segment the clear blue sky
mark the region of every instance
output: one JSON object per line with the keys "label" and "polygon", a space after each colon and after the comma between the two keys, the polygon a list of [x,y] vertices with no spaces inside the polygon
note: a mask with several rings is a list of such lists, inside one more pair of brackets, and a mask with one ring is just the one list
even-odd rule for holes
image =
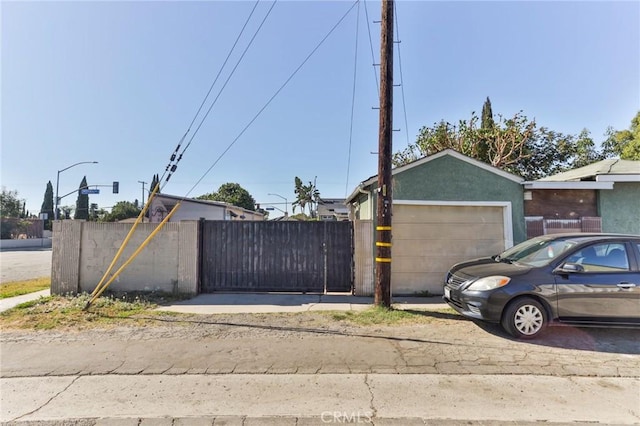
{"label": "clear blue sky", "polygon": [[[107,186],[89,200],[101,207],[142,198],[142,181],[149,182],[155,173],[162,174],[174,149],[190,123],[254,5],[254,1],[145,2],[26,2],[3,1],[1,5],[1,130],[1,186],[19,192],[31,212],[39,212],[48,180],[55,186],[57,171],[77,162],[98,160],[99,164],[76,166],[60,174],[60,196],[76,189],[85,174],[90,185],[108,185],[119,180],[121,194],[113,195]],[[395,89],[394,122],[394,152],[413,142],[421,127],[442,120],[468,119],[472,111],[480,112],[486,96],[491,98],[494,113],[510,116],[519,111],[554,131],[575,134],[587,127],[599,143],[607,127],[626,129],[640,107],[640,2],[456,2],[400,1],[396,4],[405,99],[400,88]],[[163,191],[177,196],[207,194],[227,182],[237,182],[263,204],[284,202],[270,192],[294,201],[294,176],[306,182],[316,179],[322,197],[341,198],[377,171],[378,111],[377,91],[363,2],[355,8],[243,135],[238,135],[352,5],[352,1],[278,1]],[[272,3],[262,0],[213,92],[214,98]],[[355,101],[350,163],[349,158],[351,115],[357,21],[359,25]],[[380,24],[370,23],[375,61],[379,61]],[[380,2],[366,3],[370,21],[380,20]],[[74,205],[76,195],[63,199],[61,205]],[[397,50],[395,80],[400,81]],[[194,186],[219,158],[212,170]]]}

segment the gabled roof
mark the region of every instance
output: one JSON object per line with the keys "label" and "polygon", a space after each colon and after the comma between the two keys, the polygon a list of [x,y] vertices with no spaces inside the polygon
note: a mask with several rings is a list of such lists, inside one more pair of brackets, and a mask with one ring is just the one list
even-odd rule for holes
{"label": "gabled roof", "polygon": [[640,182],[640,161],[636,161],[615,159],[607,159],[583,167],[560,173],[531,182],[524,182],[525,189],[614,189],[614,182]]}
{"label": "gabled roof", "polygon": [[203,204],[205,205],[219,207],[232,210],[245,212],[253,214],[261,214],[260,212],[248,210],[228,203],[216,201],[199,199],[176,196],[162,193],[160,193],[155,196],[158,200],[162,199],[169,200],[173,200],[183,202],[198,204]]}
{"label": "gabled roof", "polygon": [[615,159],[607,159],[586,166],[550,176],[538,180],[541,181],[552,181],[556,182],[579,181],[628,181],[633,176],[637,176],[630,181],[640,181],[640,161],[636,161]]}
{"label": "gabled roof", "polygon": [[[407,164],[397,167],[392,170],[392,175],[395,175],[425,164],[429,162],[445,156],[449,156],[495,174],[499,176],[510,180],[517,183],[521,183],[525,180],[520,177],[497,168],[481,161],[471,158],[452,149],[446,149],[435,154],[427,156]],[[363,188],[371,185],[377,181],[377,175],[375,175],[360,183],[356,189],[346,198],[346,203],[350,202],[360,191]]]}

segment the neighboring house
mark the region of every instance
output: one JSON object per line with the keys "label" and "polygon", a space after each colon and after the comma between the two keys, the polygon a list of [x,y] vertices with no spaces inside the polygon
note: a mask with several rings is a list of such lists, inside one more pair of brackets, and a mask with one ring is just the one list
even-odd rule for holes
{"label": "neighboring house", "polygon": [[[446,272],[454,263],[477,257],[492,255],[526,239],[522,179],[521,178],[449,149],[393,169],[392,250],[391,284],[393,294],[412,294],[419,293],[442,294],[442,283]],[[359,185],[345,202],[350,208],[350,216],[355,222],[356,253],[355,294],[371,294],[373,290],[373,264],[375,241],[373,228],[377,199],[377,176],[373,176]],[[372,222],[369,231],[363,229],[359,222]],[[358,246],[364,246],[372,250],[358,251]]]}
{"label": "neighboring house", "polygon": [[349,210],[345,203],[345,199],[327,199],[323,198],[318,201],[317,210],[317,216],[320,221],[340,221],[349,220]]}
{"label": "neighboring house", "polygon": [[525,182],[525,212],[528,236],[571,231],[625,233],[640,234],[640,161],[607,159],[579,168],[530,182]]}
{"label": "neighboring house", "polygon": [[157,194],[152,201],[149,210],[149,214],[150,222],[161,222],[172,209],[180,202],[180,207],[171,218],[169,222],[179,222],[185,220],[198,220],[202,218],[206,220],[237,220],[260,221],[264,220],[264,215],[258,212],[248,210],[222,202],[186,198],[164,194]]}

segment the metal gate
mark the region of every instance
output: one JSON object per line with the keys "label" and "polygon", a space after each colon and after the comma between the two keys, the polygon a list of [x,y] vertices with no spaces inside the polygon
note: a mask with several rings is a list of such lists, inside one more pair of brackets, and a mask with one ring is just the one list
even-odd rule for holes
{"label": "metal gate", "polygon": [[351,292],[353,281],[353,228],[351,222],[311,222],[203,221],[201,225],[202,246],[201,253],[201,292],[230,291],[259,292],[270,291],[293,292]]}

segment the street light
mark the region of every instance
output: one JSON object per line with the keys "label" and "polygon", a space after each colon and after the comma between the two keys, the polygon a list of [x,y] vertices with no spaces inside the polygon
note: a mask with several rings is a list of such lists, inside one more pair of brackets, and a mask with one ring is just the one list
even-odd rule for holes
{"label": "street light", "polygon": [[55,200],[54,219],[57,220],[59,215],[58,211],[59,199],[58,195],[59,185],[59,179],[60,173],[65,171],[71,168],[81,164],[96,164],[99,162],[95,161],[86,161],[82,162],[79,162],[71,165],[63,169],[57,171],[56,188]]}
{"label": "street light", "polygon": [[281,198],[284,199],[285,203],[285,212],[284,210],[285,216],[289,217],[288,216],[288,212],[287,210],[288,202],[286,198],[278,194],[272,193],[268,193],[268,195],[272,196],[276,196]]}
{"label": "street light", "polygon": [[[143,181],[139,181],[137,182],[142,184],[142,209],[144,209],[145,205],[145,184],[147,184],[148,183]],[[144,222],[144,216],[143,216],[141,221]]]}

